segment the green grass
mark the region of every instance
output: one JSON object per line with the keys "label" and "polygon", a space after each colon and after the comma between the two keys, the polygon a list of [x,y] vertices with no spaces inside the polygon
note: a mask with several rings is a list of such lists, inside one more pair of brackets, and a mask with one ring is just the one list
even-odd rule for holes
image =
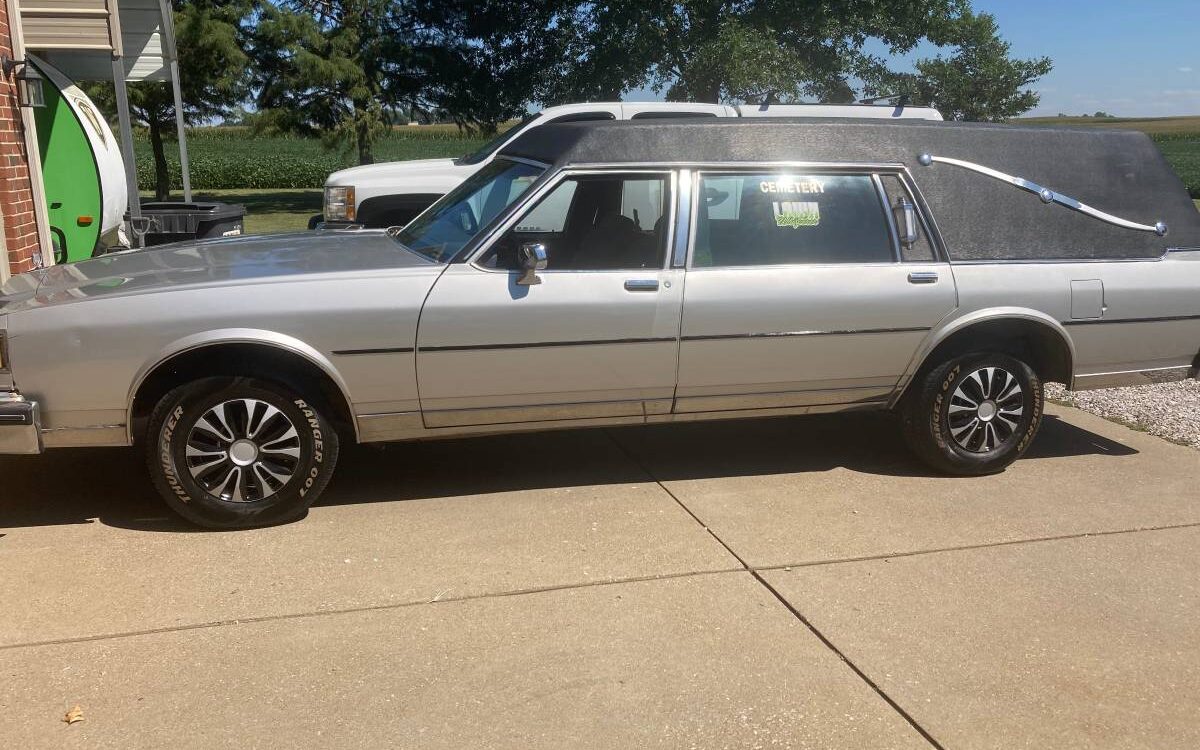
{"label": "green grass", "polygon": [[1152,136],[1175,135],[1188,135],[1195,136],[1200,133],[1200,116],[1182,116],[1178,117],[1148,118],[1111,118],[1057,117],[1022,118],[1011,121],[1017,124],[1052,125],[1129,129],[1140,130]]}
{"label": "green grass", "polygon": [[[247,234],[258,234],[305,230],[310,217],[322,211],[322,191],[302,189],[247,189],[243,190],[212,190],[194,191],[193,200],[210,200],[245,205],[246,215],[244,229]],[[171,200],[182,200],[182,195],[177,193],[171,195]],[[152,195],[143,193],[143,200],[151,199]]]}
{"label": "green grass", "polygon": [[[347,149],[328,149],[317,139],[286,136],[256,136],[249,129],[237,127],[203,127],[189,130],[188,141],[191,181],[194,190],[263,189],[320,189],[329,173],[357,164],[356,155]],[[430,158],[458,157],[478,149],[487,139],[476,137],[465,137],[451,127],[434,125],[398,128],[378,140],[373,148],[376,162]],[[135,140],[139,184],[143,189],[154,184],[153,160],[147,136],[139,130]],[[172,140],[165,145],[175,191],[182,188],[177,144]]]}

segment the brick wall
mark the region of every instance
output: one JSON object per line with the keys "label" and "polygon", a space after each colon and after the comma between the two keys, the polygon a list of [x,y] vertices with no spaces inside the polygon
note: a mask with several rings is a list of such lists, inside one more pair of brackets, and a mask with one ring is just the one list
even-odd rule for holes
{"label": "brick wall", "polygon": [[[40,252],[29,167],[23,135],[23,125],[14,82],[11,77],[0,77],[0,209],[3,213],[4,232],[10,269],[13,274],[22,273],[35,268],[34,256]],[[12,57],[10,29],[6,3],[0,2],[0,54]]]}

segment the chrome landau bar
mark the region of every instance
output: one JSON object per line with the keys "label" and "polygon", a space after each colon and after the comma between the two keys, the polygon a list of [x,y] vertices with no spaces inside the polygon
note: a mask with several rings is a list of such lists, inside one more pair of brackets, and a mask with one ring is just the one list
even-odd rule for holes
{"label": "chrome landau bar", "polygon": [[919,163],[926,167],[936,163],[944,163],[979,173],[1007,183],[1037,195],[1046,204],[1055,203],[1113,225],[1133,230],[1153,232],[1159,236],[1165,236],[1168,230],[1167,225],[1160,221],[1153,225],[1141,224],[1112,215],[1026,179],[1008,174],[985,166],[968,161],[922,153],[918,158]]}

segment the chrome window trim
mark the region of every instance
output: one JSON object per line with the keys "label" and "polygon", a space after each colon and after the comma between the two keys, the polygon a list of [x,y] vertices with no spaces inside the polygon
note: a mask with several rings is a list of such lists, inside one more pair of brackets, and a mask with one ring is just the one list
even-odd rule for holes
{"label": "chrome window trim", "polygon": [[699,169],[691,169],[690,173],[692,178],[692,185],[690,189],[689,219],[688,234],[686,241],[686,247],[684,255],[684,271],[690,273],[693,269],[693,261],[695,245],[699,222],[695,220],[699,213],[699,202],[701,195],[701,173]]}
{"label": "chrome window trim", "polygon": [[871,177],[878,199],[882,205],[892,246],[894,260],[898,263],[903,263],[902,251],[894,215],[879,173],[873,171]]}
{"label": "chrome window trim", "polygon": [[[487,268],[479,263],[499,238],[513,227],[527,211],[564,181],[574,176],[612,173],[661,175],[673,191],[668,208],[673,211],[675,200],[675,170],[637,167],[616,169],[571,166],[558,169],[543,176],[548,180],[544,184],[529,191],[510,206],[500,223],[483,238],[472,240],[465,251],[464,261],[476,269],[490,273],[511,274],[511,270]],[[664,245],[663,259],[659,267],[646,269],[546,269],[538,274],[557,273],[596,273],[629,272],[662,270],[670,261],[672,232],[669,226]]]}
{"label": "chrome window trim", "polygon": [[841,263],[802,263],[758,265],[694,267],[693,260],[698,222],[692,221],[689,231],[686,271],[693,272],[716,270],[775,268],[786,269],[825,267],[835,268],[856,267],[893,267],[901,263],[897,247],[897,240],[887,204],[880,196],[878,174],[904,174],[908,171],[902,163],[845,163],[811,162],[759,163],[723,162],[714,167],[697,167],[693,172],[695,183],[693,191],[692,216],[698,215],[698,203],[700,192],[700,183],[705,174],[748,174],[760,168],[766,171],[782,169],[801,168],[811,173],[870,177],[876,190],[877,199],[881,200],[888,223],[893,246],[893,262]]}
{"label": "chrome window trim", "polygon": [[[677,187],[672,204],[673,213],[671,235],[671,268],[685,268],[689,255],[690,226],[695,212],[692,203],[692,197],[695,190],[695,173],[690,169],[682,169],[674,172]],[[678,209],[685,206],[683,212]]]}
{"label": "chrome window trim", "polygon": [[497,157],[497,158],[537,167],[548,170],[553,166],[552,164],[543,162],[536,160],[523,157],[505,155],[507,156]]}
{"label": "chrome window trim", "polygon": [[893,261],[882,262],[877,261],[862,263],[810,263],[788,264],[738,265],[688,268],[688,272],[702,273],[729,270],[774,269],[792,269],[800,267],[807,268],[844,268],[848,266],[853,266],[859,268],[895,268],[898,264]]}
{"label": "chrome window trim", "polygon": [[591,162],[572,164],[563,168],[572,169],[596,169],[600,170],[623,169],[691,169],[697,171],[716,171],[721,170],[738,172],[759,169],[797,168],[813,171],[834,171],[849,170],[863,172],[897,172],[906,170],[906,166],[900,162],[844,162],[810,161],[665,161],[663,162]]}
{"label": "chrome window trim", "polygon": [[671,170],[669,182],[670,192],[668,203],[668,219],[666,223],[665,251],[663,255],[663,263],[659,270],[673,268],[676,252],[675,242],[676,230],[676,223],[679,217],[678,213],[681,185],[679,170]]}

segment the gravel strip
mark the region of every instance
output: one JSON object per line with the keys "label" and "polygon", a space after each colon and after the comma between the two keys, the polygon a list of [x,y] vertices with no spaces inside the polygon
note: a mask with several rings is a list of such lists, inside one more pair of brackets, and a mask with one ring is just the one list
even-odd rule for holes
{"label": "gravel strip", "polygon": [[1046,394],[1048,398],[1178,443],[1200,449],[1200,380],[1185,380],[1184,381],[1116,389],[1107,389],[1072,392],[1057,384],[1047,384]]}

